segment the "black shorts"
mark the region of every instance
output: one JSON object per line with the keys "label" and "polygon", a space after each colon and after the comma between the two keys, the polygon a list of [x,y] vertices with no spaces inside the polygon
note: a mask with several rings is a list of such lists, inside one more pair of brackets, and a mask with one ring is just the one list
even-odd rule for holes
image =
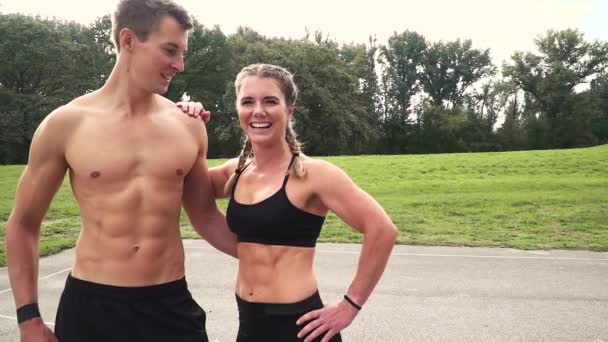
{"label": "black shorts", "polygon": [[[270,341],[290,342],[303,341],[303,339],[298,339],[297,334],[305,325],[300,326],[296,325],[296,321],[304,314],[311,311],[322,308],[323,304],[318,292],[317,292],[310,297],[300,302],[289,304],[276,304],[247,302],[237,295],[236,298],[239,314],[239,326],[237,342],[247,342]],[[340,334],[337,334],[329,341],[334,342],[342,342]],[[316,342],[321,341],[323,335],[314,340]]]}
{"label": "black shorts", "polygon": [[69,275],[58,308],[55,325],[55,333],[60,342],[95,342],[160,341],[208,342],[205,326],[206,315],[204,311],[193,299],[188,289],[185,278],[164,284],[141,287],[122,287],[98,284],[77,279]]}

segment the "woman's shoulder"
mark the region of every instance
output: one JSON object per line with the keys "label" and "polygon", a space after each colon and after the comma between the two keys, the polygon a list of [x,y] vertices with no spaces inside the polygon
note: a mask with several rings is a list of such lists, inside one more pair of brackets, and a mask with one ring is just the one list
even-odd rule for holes
{"label": "woman's shoulder", "polygon": [[229,158],[231,159],[227,159],[221,166],[225,172],[230,174],[234,173],[237,167],[239,162],[239,158]]}
{"label": "woman's shoulder", "polygon": [[340,168],[334,164],[326,160],[318,158],[306,156],[302,156],[302,163],[307,175],[314,180],[325,182],[331,181],[337,177],[341,177],[346,176],[345,172]]}
{"label": "woman's shoulder", "polygon": [[306,171],[305,181],[310,191],[318,196],[322,198],[342,198],[342,196],[348,196],[355,190],[356,185],[348,174],[338,166],[327,160],[319,158],[312,158],[308,157],[303,159],[303,165]]}
{"label": "woman's shoulder", "polygon": [[227,175],[233,174],[238,164],[238,158],[232,158],[225,161],[224,162],[210,168],[210,170],[214,173],[221,173]]}
{"label": "woman's shoulder", "polygon": [[313,157],[301,154],[299,156],[304,166],[305,167],[314,168],[312,169],[324,168],[333,166],[334,165],[325,160],[321,159],[317,157]]}

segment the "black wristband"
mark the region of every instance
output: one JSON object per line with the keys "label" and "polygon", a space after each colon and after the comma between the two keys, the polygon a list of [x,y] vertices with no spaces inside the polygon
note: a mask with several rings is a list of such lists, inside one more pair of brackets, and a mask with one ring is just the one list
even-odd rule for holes
{"label": "black wristband", "polygon": [[22,306],[17,309],[17,319],[18,323],[21,323],[28,320],[41,317],[38,304],[36,303],[30,303],[32,304],[27,304]]}
{"label": "black wristband", "polygon": [[362,306],[356,303],[349,297],[345,294],[344,297],[345,300],[351,305],[355,308],[360,311],[362,308]]}

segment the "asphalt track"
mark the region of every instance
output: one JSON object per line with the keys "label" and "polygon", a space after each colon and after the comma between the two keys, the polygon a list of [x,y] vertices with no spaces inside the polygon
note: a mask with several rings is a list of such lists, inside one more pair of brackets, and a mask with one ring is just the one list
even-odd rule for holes
{"label": "asphalt track", "polygon": [[[344,341],[575,341],[608,342],[608,253],[581,251],[523,251],[508,249],[480,248],[396,246],[386,271],[374,293],[352,325],[343,332]],[[207,330],[212,342],[234,341],[237,329],[237,315],[233,288],[237,267],[236,261],[218,252],[200,240],[184,240],[186,251],[186,277],[192,294],[207,313]],[[318,244],[315,265],[321,295],[326,303],[335,300],[344,293],[354,273],[360,244]],[[52,325],[60,294],[73,259],[73,249],[40,260],[39,299],[44,320]],[[12,297],[6,268],[0,268],[0,341],[19,341]]]}

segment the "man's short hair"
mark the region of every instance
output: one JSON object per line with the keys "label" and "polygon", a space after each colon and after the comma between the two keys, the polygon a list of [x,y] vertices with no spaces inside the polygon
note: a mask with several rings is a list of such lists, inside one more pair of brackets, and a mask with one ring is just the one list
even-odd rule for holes
{"label": "man's short hair", "polygon": [[158,29],[161,18],[167,16],[175,19],[181,26],[186,31],[193,27],[192,21],[187,11],[181,6],[170,0],[119,0],[116,10],[113,15],[112,36],[117,51],[120,51],[120,45],[119,36],[122,29],[127,28],[132,29],[140,40],[145,41],[148,37],[150,33]]}

